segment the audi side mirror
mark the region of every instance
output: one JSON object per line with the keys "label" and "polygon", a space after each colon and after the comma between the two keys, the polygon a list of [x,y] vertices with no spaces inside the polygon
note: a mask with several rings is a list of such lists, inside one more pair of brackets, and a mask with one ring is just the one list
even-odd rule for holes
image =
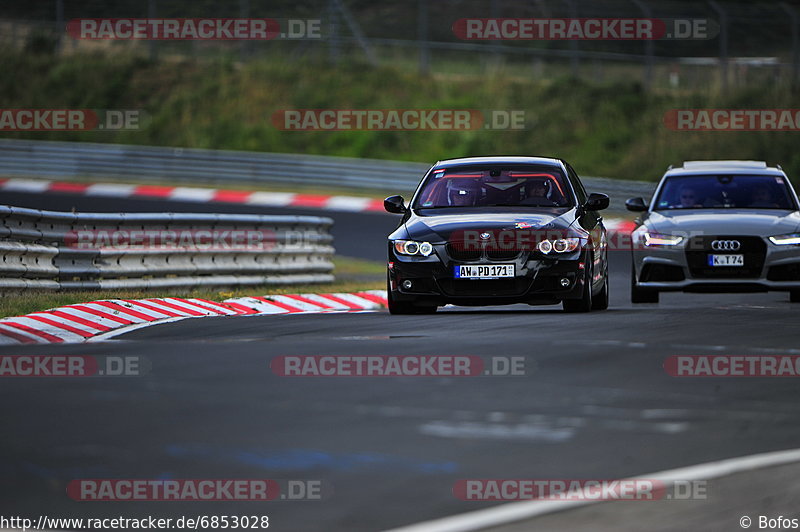
{"label": "audi side mirror", "polygon": [[387,197],[384,201],[384,208],[387,212],[395,214],[403,214],[408,210],[404,204],[404,200],[402,196],[398,195],[393,196]]}
{"label": "audi side mirror", "polygon": [[634,212],[642,212],[647,211],[648,207],[643,198],[639,197],[628,199],[625,203],[627,210]]}
{"label": "audi side mirror", "polygon": [[590,211],[598,211],[603,210],[608,208],[610,202],[609,198],[606,194],[598,193],[591,193],[587,199],[584,205],[585,210]]}

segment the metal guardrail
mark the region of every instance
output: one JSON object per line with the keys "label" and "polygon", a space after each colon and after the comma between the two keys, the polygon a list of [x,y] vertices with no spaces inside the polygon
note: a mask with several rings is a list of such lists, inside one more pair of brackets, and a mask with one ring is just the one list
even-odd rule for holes
{"label": "metal guardrail", "polygon": [[84,214],[36,210],[0,205],[0,289],[38,288],[54,290],[152,288],[333,282],[331,260],[334,250],[329,229],[333,222],[329,217],[238,215],[231,214],[133,213]]}
{"label": "metal guardrail", "polygon": [[318,156],[222,150],[209,150],[87,143],[10,140],[0,140],[0,170],[9,175],[52,177],[74,179],[87,177],[125,179],[161,179],[173,182],[258,184],[263,183],[334,185],[357,188],[406,187],[416,184],[430,165],[376,160]]}
{"label": "metal guardrail", "polygon": [[[163,180],[171,182],[250,185],[264,184],[338,186],[349,188],[395,190],[399,193],[410,194],[431,165],[425,164],[382,160],[222,150],[208,150],[88,143],[14,140],[0,140],[0,173],[9,176],[48,177],[68,180],[93,179],[112,179],[133,182],[140,180]],[[584,177],[583,181],[591,192],[604,192],[610,194],[612,210],[624,210],[624,199],[637,196],[649,197],[655,188],[655,183]]]}

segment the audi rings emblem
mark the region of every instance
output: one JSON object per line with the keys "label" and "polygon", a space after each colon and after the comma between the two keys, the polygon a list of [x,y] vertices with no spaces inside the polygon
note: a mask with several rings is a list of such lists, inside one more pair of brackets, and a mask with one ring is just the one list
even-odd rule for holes
{"label": "audi rings emblem", "polygon": [[740,241],[736,240],[715,240],[711,242],[711,248],[716,251],[736,251],[740,249],[741,245]]}

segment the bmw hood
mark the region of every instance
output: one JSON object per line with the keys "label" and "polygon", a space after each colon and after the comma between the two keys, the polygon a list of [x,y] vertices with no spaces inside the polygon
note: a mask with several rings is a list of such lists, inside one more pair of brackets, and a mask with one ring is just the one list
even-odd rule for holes
{"label": "bmw hood", "polygon": [[705,210],[679,211],[662,211],[652,212],[643,225],[648,229],[656,232],[668,234],[680,234],[691,233],[713,235],[737,235],[760,236],[764,237],[797,232],[800,227],[800,213],[796,211],[740,209],[703,209]]}
{"label": "bmw hood", "polygon": [[526,230],[551,229],[566,230],[575,223],[575,210],[551,209],[546,211],[540,210],[531,213],[486,211],[476,212],[449,212],[445,214],[419,215],[412,216],[405,224],[408,238],[434,242],[444,242],[456,238],[465,231],[496,231],[522,229]]}

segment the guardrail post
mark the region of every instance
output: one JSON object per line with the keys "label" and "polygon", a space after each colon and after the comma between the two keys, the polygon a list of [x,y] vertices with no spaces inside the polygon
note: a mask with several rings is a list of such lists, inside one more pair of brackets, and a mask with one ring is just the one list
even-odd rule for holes
{"label": "guardrail post", "polygon": [[[245,19],[250,16],[250,4],[249,0],[239,0],[240,8],[240,18]],[[241,40],[240,43],[240,60],[243,62],[247,60],[249,53],[249,40]]]}
{"label": "guardrail post", "polygon": [[[569,44],[570,56],[570,67],[572,78],[579,78],[579,64],[578,41],[574,39],[571,39]],[[562,0],[568,6],[570,18],[574,19],[577,18],[577,8],[574,0]]]}
{"label": "guardrail post", "polygon": [[[157,60],[157,41],[154,39],[150,39],[148,42],[148,48],[149,58],[152,62]],[[152,19],[157,17],[157,0],[148,0],[147,9],[147,17]]]}
{"label": "guardrail post", "polygon": [[340,50],[340,45],[338,31],[339,30],[338,17],[335,0],[328,0],[328,39],[329,54],[332,65],[336,66],[339,62]]}
{"label": "guardrail post", "polygon": [[419,72],[421,76],[427,76],[430,72],[430,50],[428,42],[429,21],[428,0],[418,0],[418,26],[419,58]]}
{"label": "guardrail post", "polygon": [[353,35],[365,54],[369,63],[374,66],[377,66],[378,62],[377,58],[368,40],[361,30],[361,29],[356,20],[341,0],[332,0],[334,6],[339,12]]}
{"label": "guardrail post", "polygon": [[[654,44],[653,39],[646,39],[644,44],[646,57],[645,62],[645,67],[643,79],[643,83],[645,90],[649,90],[652,86],[653,74],[654,52]],[[644,18],[652,19],[653,15],[652,8],[642,0],[632,0],[634,4],[636,4],[642,12]]]}
{"label": "guardrail post", "polygon": [[781,2],[780,5],[789,16],[791,23],[792,56],[791,79],[791,85],[793,88],[798,86],[798,78],[800,74],[800,36],[798,30],[798,15],[796,9],[785,2]]}
{"label": "guardrail post", "polygon": [[728,91],[729,80],[728,69],[728,19],[727,12],[717,1],[710,0],[709,4],[719,17],[720,32],[719,37],[719,59],[720,65],[721,87],[722,92],[725,93]]}
{"label": "guardrail post", "polygon": [[[56,13],[55,36],[57,40],[56,49],[57,53],[61,52],[65,32],[64,7],[64,0],[57,0],[56,5]],[[14,24],[12,21],[12,27]]]}

